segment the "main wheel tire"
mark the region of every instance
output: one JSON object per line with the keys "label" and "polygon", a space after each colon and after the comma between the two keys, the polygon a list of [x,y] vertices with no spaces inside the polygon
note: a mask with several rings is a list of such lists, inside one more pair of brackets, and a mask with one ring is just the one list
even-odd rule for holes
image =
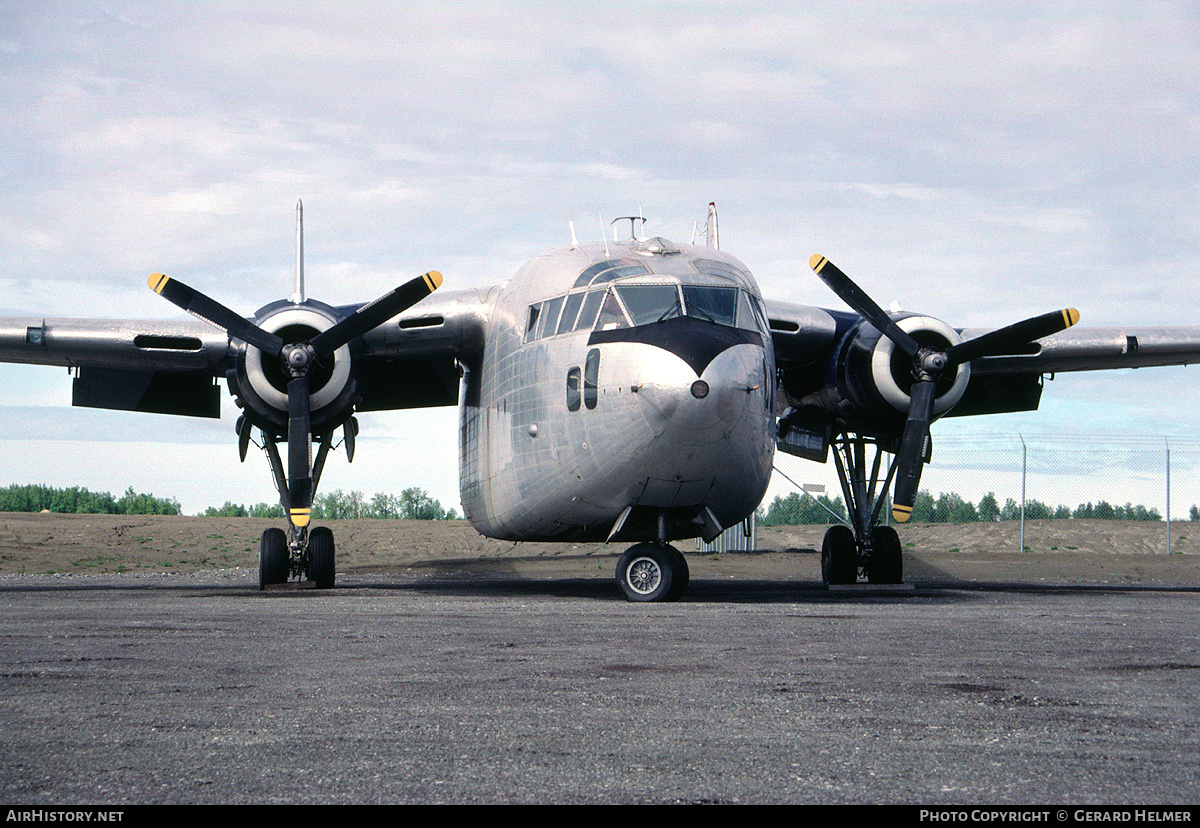
{"label": "main wheel tire", "polygon": [[678,585],[681,554],[667,546],[654,543],[641,543],[630,548],[619,559],[616,575],[619,586],[626,599],[632,602],[654,602],[671,600],[672,588]]}
{"label": "main wheel tire", "polygon": [[260,591],[268,586],[287,582],[290,572],[290,557],[285,533],[280,528],[269,528],[263,532],[260,542]]}
{"label": "main wheel tire", "polygon": [[309,572],[309,578],[320,589],[328,589],[334,587],[335,577],[335,547],[332,532],[328,527],[317,527],[310,532],[308,540]]}
{"label": "main wheel tire", "polygon": [[872,534],[872,551],[867,567],[869,581],[874,584],[899,584],[903,582],[903,556],[900,541],[896,530],[888,525],[875,528]]}
{"label": "main wheel tire", "polygon": [[825,584],[852,584],[857,582],[857,544],[853,531],[846,525],[834,525],[828,529],[823,539],[821,557],[822,576]]}

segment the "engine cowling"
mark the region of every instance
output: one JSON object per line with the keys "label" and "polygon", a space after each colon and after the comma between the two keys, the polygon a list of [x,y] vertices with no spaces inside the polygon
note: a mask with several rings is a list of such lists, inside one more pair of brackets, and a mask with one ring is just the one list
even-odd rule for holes
{"label": "engine cowling", "polygon": [[[902,432],[909,407],[912,384],[912,359],[870,323],[863,321],[847,334],[830,367],[829,386],[833,399],[826,399],[826,404],[833,402],[839,416],[885,434],[897,436]],[[943,351],[962,341],[960,334],[946,323],[933,317],[915,314],[897,314],[892,316],[898,326],[922,345]],[[969,364],[962,364],[946,372],[937,385],[932,415],[935,419],[947,413],[963,398],[970,376]]]}
{"label": "engine cowling", "polygon": [[[257,348],[242,345],[239,349],[236,371],[230,378],[231,391],[242,403],[254,425],[278,436],[286,435],[288,422],[287,373],[279,359],[267,356]],[[321,361],[310,373],[310,397],[312,429],[315,433],[336,429],[351,416],[357,397],[357,373],[354,369],[356,357],[355,346],[348,344],[337,349],[332,356]],[[332,306],[309,299],[298,305],[284,299],[264,306],[255,315],[253,324],[289,343],[303,342],[332,327],[340,319]]]}

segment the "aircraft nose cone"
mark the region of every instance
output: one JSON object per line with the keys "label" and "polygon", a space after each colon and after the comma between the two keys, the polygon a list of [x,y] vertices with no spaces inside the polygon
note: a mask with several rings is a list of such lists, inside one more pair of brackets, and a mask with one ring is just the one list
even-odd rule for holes
{"label": "aircraft nose cone", "polygon": [[641,366],[643,381],[638,391],[643,413],[656,438],[681,446],[699,446],[723,440],[735,433],[738,424],[752,404],[763,405],[763,364],[761,350],[747,346],[727,349],[709,364],[700,378],[686,365],[664,352],[649,357]]}

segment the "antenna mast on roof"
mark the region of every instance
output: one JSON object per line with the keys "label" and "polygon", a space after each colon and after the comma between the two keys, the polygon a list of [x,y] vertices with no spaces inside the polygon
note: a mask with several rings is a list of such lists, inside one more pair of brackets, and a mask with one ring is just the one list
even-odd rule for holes
{"label": "antenna mast on roof", "polygon": [[611,224],[615,225],[617,222],[627,220],[631,221],[631,240],[638,240],[638,227],[637,223],[641,221],[643,229],[646,221],[645,217],[639,215],[637,216],[629,216],[619,217],[613,220]]}
{"label": "antenna mast on roof", "polygon": [[291,300],[293,304],[300,304],[305,301],[304,286],[303,241],[303,212],[302,201],[297,202],[297,231],[296,254],[295,283],[295,291]]}
{"label": "antenna mast on roof", "polygon": [[717,216],[715,202],[710,202],[708,215],[708,219],[706,225],[706,244],[711,247],[719,249],[719,238]]}

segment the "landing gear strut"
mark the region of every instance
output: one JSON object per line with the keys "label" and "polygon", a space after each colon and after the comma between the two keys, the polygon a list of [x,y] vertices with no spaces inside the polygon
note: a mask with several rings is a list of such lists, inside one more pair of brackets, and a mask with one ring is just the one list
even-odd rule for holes
{"label": "landing gear strut", "polygon": [[683,554],[664,542],[638,543],[626,551],[619,560],[616,575],[619,586],[628,601],[635,602],[676,601],[682,596],[689,582],[689,569]]}
{"label": "landing gear strut", "polygon": [[[833,454],[852,526],[839,525],[831,527],[824,537],[821,556],[823,582],[827,584],[852,584],[857,582],[861,570],[873,584],[898,584],[903,582],[902,552],[898,535],[893,527],[878,523],[888,497],[887,493],[895,470],[895,463],[890,466],[885,479],[880,480],[879,475],[886,450],[877,439],[842,432],[833,439]],[[874,452],[869,477],[866,468],[867,444],[873,445]]]}

